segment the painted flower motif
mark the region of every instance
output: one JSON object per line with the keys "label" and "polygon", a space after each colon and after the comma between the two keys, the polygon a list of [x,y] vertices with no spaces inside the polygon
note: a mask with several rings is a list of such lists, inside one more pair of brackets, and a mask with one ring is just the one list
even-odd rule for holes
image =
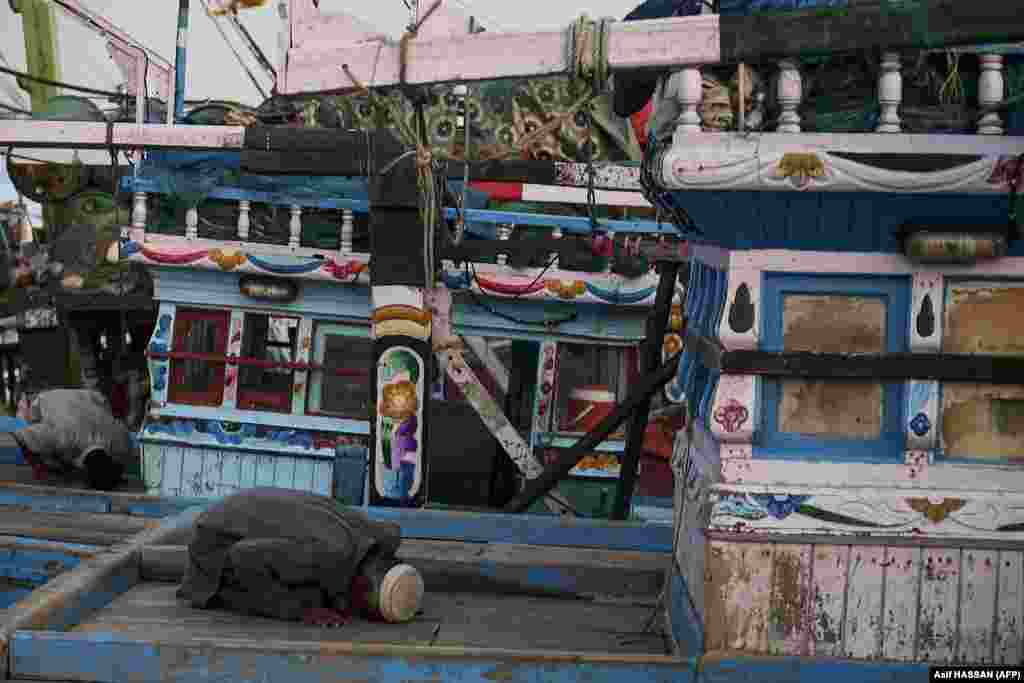
{"label": "painted flower motif", "polygon": [[334,260],[329,260],[323,265],[323,269],[330,274],[336,279],[341,280],[355,279],[366,268],[366,264],[354,260],[341,263]]}
{"label": "painted flower motif", "polygon": [[934,524],[939,524],[944,520],[952,513],[964,507],[968,503],[965,500],[956,498],[945,498],[940,502],[934,502],[927,498],[906,499],[907,503],[913,510],[922,514],[930,521]]}
{"label": "painted flower motif", "polygon": [[731,493],[721,494],[719,499],[714,505],[716,515],[730,516],[753,521],[764,519],[767,515],[762,506],[756,505],[744,494]]}
{"label": "painted flower motif", "polygon": [[682,349],[683,344],[680,335],[676,334],[669,334],[665,336],[663,347],[664,354],[668,357],[673,356]]}
{"label": "painted flower motif", "polygon": [[823,178],[826,173],[824,162],[814,153],[787,153],[780,159],[775,176],[790,179],[794,186],[800,189],[808,188],[814,179]]}
{"label": "painted flower motif", "polygon": [[230,271],[242,265],[246,262],[246,256],[240,252],[231,250],[211,249],[207,255],[210,260],[218,265],[223,271]]}
{"label": "painted flower motif", "polygon": [[1016,156],[1001,155],[996,163],[990,176],[986,182],[995,185],[1009,186],[1021,173],[1024,173],[1024,162]]}
{"label": "painted flower motif", "polygon": [[749,418],[749,413],[748,409],[735,399],[728,399],[725,404],[719,407],[714,413],[713,420],[724,428],[726,432],[731,433],[738,431]]}
{"label": "painted flower motif", "polygon": [[552,280],[546,280],[545,286],[549,292],[563,299],[571,300],[584,294],[586,290],[584,282],[579,280]]}
{"label": "painted flower motif", "polygon": [[800,506],[807,502],[812,497],[808,495],[768,494],[751,494],[752,500],[766,510],[769,516],[778,520],[782,520],[799,510]]}
{"label": "painted flower motif", "polygon": [[919,437],[923,437],[930,431],[931,427],[930,421],[927,415],[923,413],[919,413],[910,421],[909,425],[914,434]]}

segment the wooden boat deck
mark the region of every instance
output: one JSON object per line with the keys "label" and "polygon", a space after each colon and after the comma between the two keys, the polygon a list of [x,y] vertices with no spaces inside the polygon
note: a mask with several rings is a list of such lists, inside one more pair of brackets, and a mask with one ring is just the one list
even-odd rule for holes
{"label": "wooden boat deck", "polygon": [[651,619],[657,601],[605,601],[550,598],[486,593],[426,592],[421,615],[407,625],[384,624],[355,619],[337,630],[248,616],[221,610],[197,610],[176,599],[177,583],[140,583],[72,630],[97,634],[131,633],[131,637],[158,642],[220,641],[387,644],[396,645],[588,652],[615,654],[668,654],[660,619]]}

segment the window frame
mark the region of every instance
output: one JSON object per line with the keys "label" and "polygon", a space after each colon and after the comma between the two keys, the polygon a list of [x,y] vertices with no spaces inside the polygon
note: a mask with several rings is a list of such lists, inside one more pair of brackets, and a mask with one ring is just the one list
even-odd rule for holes
{"label": "window frame", "polygon": [[[237,378],[237,386],[235,402],[236,409],[250,411],[280,414],[293,414],[293,398],[295,391],[297,370],[293,368],[289,370],[290,380],[284,407],[279,409],[244,404],[244,394],[248,393],[252,397],[279,397],[278,393],[255,391],[248,391],[243,389],[242,378],[247,367],[238,363]],[[239,357],[243,359],[253,357],[245,355],[245,343],[249,320],[251,316],[262,316],[267,318],[268,332],[271,319],[275,318],[286,319],[295,321],[295,337],[290,344],[291,358],[290,363],[296,363],[299,346],[299,331],[302,321],[302,317],[296,314],[284,314],[274,311],[242,311],[241,342]],[[263,340],[264,348],[269,348],[266,340]],[[284,344],[279,344],[280,348],[286,348]]]}
{"label": "window frame", "polygon": [[[326,351],[324,339],[327,335],[334,334],[341,336],[363,339],[373,344],[369,324],[349,322],[327,321],[314,319],[312,323],[310,361],[318,369],[308,371],[307,386],[304,409],[304,415],[368,422],[371,418],[372,410],[365,415],[355,416],[323,411],[321,408],[324,372],[324,356]],[[368,401],[372,404],[373,392],[368,375],[366,385],[370,395]]]}
{"label": "window frame", "polygon": [[[881,432],[878,438],[870,439],[797,434],[779,431],[779,414],[783,378],[765,377],[761,381],[762,432],[753,453],[758,458],[887,463],[902,462],[905,449],[906,381],[883,382]],[[879,298],[885,302],[885,353],[899,353],[908,351],[911,290],[911,278],[906,276],[861,276],[795,275],[779,273],[765,273],[762,282],[763,317],[762,322],[762,350],[783,352],[783,322],[785,297],[789,295],[810,295]]]}
{"label": "window frame", "polygon": [[[194,322],[202,321],[215,323],[215,349],[208,354],[222,357],[226,360],[191,360],[175,358],[170,359],[168,395],[167,403],[209,407],[218,407],[222,405],[225,397],[226,361],[231,314],[231,310],[208,308],[177,308],[175,312],[171,345],[171,351],[181,351],[186,337]],[[194,391],[184,386],[184,364],[188,362],[201,362],[214,366],[214,382],[216,388],[206,391]]]}

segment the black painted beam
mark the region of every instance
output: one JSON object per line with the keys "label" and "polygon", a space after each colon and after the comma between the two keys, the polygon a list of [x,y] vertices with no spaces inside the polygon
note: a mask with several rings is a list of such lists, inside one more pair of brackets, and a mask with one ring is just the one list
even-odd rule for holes
{"label": "black painted beam", "polygon": [[697,353],[705,366],[729,374],[850,380],[867,379],[882,381],[905,381],[910,379],[949,382],[971,382],[999,384],[1024,384],[1024,358],[973,354],[900,353],[858,354],[739,350],[728,350],[712,339],[689,334],[686,344],[691,351]]}
{"label": "black painted beam", "polygon": [[577,441],[575,445],[562,451],[556,463],[547,466],[539,477],[527,481],[522,492],[503,509],[507,512],[523,512],[539,498],[551,491],[560,480],[564,479],[582,458],[589,454],[613,432],[649,398],[675,376],[680,358],[678,353],[652,373],[644,376],[628,394],[625,400],[617,405],[614,411],[593,430]]}
{"label": "black painted beam", "polygon": [[795,11],[762,12],[746,15],[724,15],[719,18],[721,54],[721,63],[752,62],[785,57],[797,58],[869,50],[889,50],[923,48],[939,48],[947,46],[1015,42],[1024,37],[1024,23],[1019,3],[1008,0],[881,0],[845,7],[834,7]]}
{"label": "black painted beam", "polygon": [[[641,373],[646,376],[656,372],[660,363],[662,349],[669,319],[679,266],[678,262],[662,263],[658,288],[654,305],[647,318],[645,340],[641,349]],[[620,477],[618,481],[610,519],[624,520],[629,512],[638,464],[642,454],[643,444],[653,393],[639,401],[629,423],[626,447],[621,460]]]}

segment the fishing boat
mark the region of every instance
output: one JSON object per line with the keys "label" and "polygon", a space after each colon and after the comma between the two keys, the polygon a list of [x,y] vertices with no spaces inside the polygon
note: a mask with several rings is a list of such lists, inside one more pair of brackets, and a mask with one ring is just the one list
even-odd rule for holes
{"label": "fishing boat", "polygon": [[[539,170],[585,190],[644,191],[687,244],[643,251],[661,266],[646,304],[640,374],[587,434],[540,465],[533,448],[506,451],[524,481],[505,509],[520,513],[548,495],[553,506],[572,507],[558,483],[633,414],[619,475],[633,478],[650,396],[685,406],[689,417],[675,436],[673,525],[429,510],[435,432],[428,370],[438,352],[447,353],[446,375],[475,373],[453,336],[529,338],[529,326],[495,328],[451,297],[463,290],[497,311],[557,311],[563,283],[529,292],[536,270],[512,277],[508,262],[556,251],[560,265],[574,256],[568,239],[431,241],[419,208],[415,159],[397,160],[403,179],[381,192],[381,173],[365,186],[372,236],[407,225],[402,244],[370,242],[368,302],[357,316],[373,338],[367,439],[359,455],[335,442],[334,466],[366,471],[362,500],[370,516],[398,521],[437,601],[406,629],[330,633],[184,609],[171,598],[182,567],[183,535],[202,501],[8,487],[11,501],[35,510],[95,505],[101,520],[135,510],[164,521],[52,579],[12,609],[4,626],[10,675],[38,680],[115,681],[126,667],[142,680],[243,680],[287,675],[301,681],[341,675],[372,680],[817,680],[826,675],[859,680],[923,680],[932,664],[1020,664],[1021,572],[1015,515],[1013,388],[1018,379],[1013,334],[994,324],[1013,306],[1019,246],[1010,216],[1024,143],[1004,134],[1002,63],[1013,64],[1012,47],[984,46],[979,64],[980,131],[916,137],[899,132],[902,90],[896,56],[883,55],[877,117],[844,118],[857,134],[805,132],[800,127],[801,76],[795,58],[781,62],[774,103],[745,87],[760,76],[755,57],[788,53],[768,39],[741,41],[743,22],[724,13],[633,25],[581,21],[568,33],[569,45],[608,44],[607,64],[617,73],[639,67],[663,69],[651,108],[644,163],[632,170],[555,161],[545,165],[468,163],[460,176],[471,181],[539,183]],[[346,222],[354,225],[359,199],[344,200],[337,246],[318,254],[303,245],[302,203],[287,195],[289,253],[237,239],[231,245],[199,236],[199,208],[186,208],[184,237],[150,235],[143,195],[121,247],[130,258],[156,260],[157,283],[190,260],[213,287],[237,286],[219,318],[202,311],[222,349],[174,352],[175,320],[153,333],[149,358],[153,377],[173,375],[175,361],[206,362],[226,379],[210,384],[238,402],[243,367],[324,375],[331,368],[302,353],[302,327],[314,349],[317,311],[295,305],[319,278],[344,293],[366,275],[357,251],[344,253]],[[423,21],[406,54],[399,45],[372,45],[360,25],[296,1],[283,94],[338,90],[360,84],[386,52],[375,86],[582,70],[563,34],[479,35],[450,8]],[[169,130],[46,130],[56,143],[242,149],[241,170],[324,177],[364,175],[366,132],[177,125]],[[872,45],[910,49],[972,40],[951,28],[967,16],[998,17],[999,7],[976,0],[968,14],[924,12],[936,34],[849,31],[878,19],[878,7],[763,15],[758,26],[800,18],[804,52]],[[274,337],[292,348],[292,363],[242,356],[244,315],[299,318]],[[703,103],[701,63],[740,62],[733,131]],[[501,45],[502,59],[474,65],[424,57],[460,25],[466,51]],[[608,403],[609,389],[589,379],[563,408],[578,424]],[[689,262],[680,326],[671,329],[676,281],[683,260]],[[586,296],[617,273],[580,277],[582,287],[565,287],[566,299]],[[539,349],[588,322],[580,304]],[[12,128],[1,139],[38,144],[44,128]],[[1009,14],[985,38],[1021,39]],[[451,543],[435,565],[420,538]],[[175,310],[196,300],[170,285],[164,291]],[[779,130],[765,134],[746,123],[774,115]],[[613,513],[630,509],[626,481],[616,491]],[[662,574],[660,585],[632,579],[647,566]],[[896,13],[892,26],[919,26],[922,17]],[[154,462],[167,463],[167,443],[153,438]],[[253,394],[255,400],[294,410],[294,401]],[[661,625],[668,642],[653,643],[649,624]],[[239,205],[238,238],[253,224]],[[430,252],[436,245],[442,265],[432,280]],[[323,69],[327,53],[348,70]],[[675,54],[659,49],[676,30]],[[598,566],[620,578],[602,585]],[[488,217],[464,208],[466,224]],[[212,498],[218,481],[193,491]],[[558,640],[550,641],[540,624],[553,624]],[[224,440],[252,432],[219,429]],[[443,575],[461,577],[453,594]],[[619,551],[641,552],[613,565]],[[691,39],[700,30],[719,42]],[[181,438],[182,451],[201,447]]]}

